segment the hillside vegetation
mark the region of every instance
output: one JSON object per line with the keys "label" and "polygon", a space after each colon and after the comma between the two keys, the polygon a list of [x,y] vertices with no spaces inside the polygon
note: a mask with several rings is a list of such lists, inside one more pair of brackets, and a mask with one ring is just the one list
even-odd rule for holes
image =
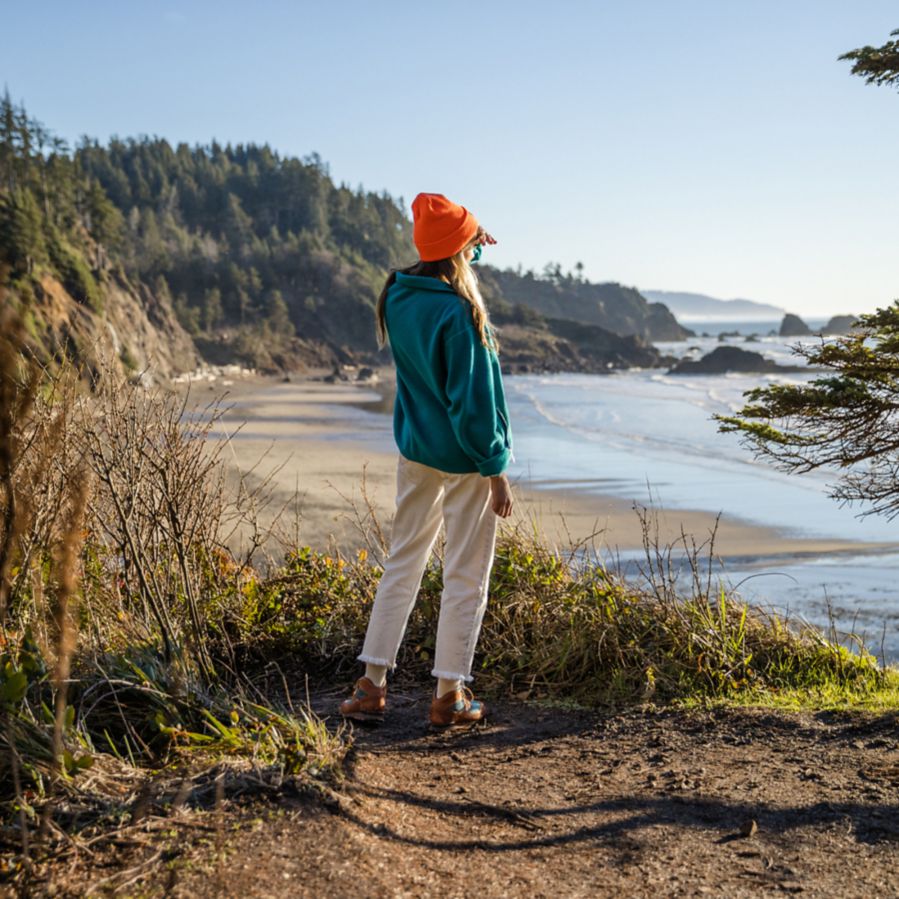
{"label": "hillside vegetation", "polygon": [[[109,346],[124,371],[141,372],[148,382],[196,367],[199,362],[239,362],[272,372],[345,362],[385,363],[390,355],[378,351],[373,332],[373,304],[389,269],[413,263],[412,227],[402,199],[333,182],[327,166],[315,153],[301,159],[279,154],[266,145],[171,146],[164,138],[111,139],[106,147],[86,137],[72,150],[6,96],[0,105],[0,260],[8,265],[9,302],[22,313],[33,345],[42,362],[69,356],[98,372],[97,353]],[[648,340],[687,336],[664,306],[648,303],[636,290],[616,284],[595,284],[551,264],[540,274],[480,266],[485,296],[498,324],[513,325],[503,348],[509,368],[605,370],[611,367],[663,364]],[[563,324],[574,321],[593,326],[587,333]]]}
{"label": "hillside vegetation", "polygon": [[598,326],[619,335],[635,335],[646,341],[657,340],[677,340],[693,336],[693,332],[681,326],[663,303],[649,303],[635,288],[625,287],[617,283],[592,283],[577,273],[563,273],[559,265],[546,265],[541,278],[532,272],[488,270],[481,280],[499,296],[530,308],[549,318],[562,319]]}

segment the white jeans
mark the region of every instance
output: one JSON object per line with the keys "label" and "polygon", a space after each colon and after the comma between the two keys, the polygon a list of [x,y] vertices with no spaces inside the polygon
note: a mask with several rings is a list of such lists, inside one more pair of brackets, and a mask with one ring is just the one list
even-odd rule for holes
{"label": "white jeans", "polygon": [[446,541],[441,602],[432,675],[439,678],[471,680],[472,661],[486,606],[489,576],[493,561],[497,522],[492,508],[489,479],[478,474],[450,474],[407,459],[400,455],[397,471],[397,509],[392,531],[390,553],[374,600],[360,661],[394,668],[398,650],[417,596],[425,568],[442,523],[445,523]]}

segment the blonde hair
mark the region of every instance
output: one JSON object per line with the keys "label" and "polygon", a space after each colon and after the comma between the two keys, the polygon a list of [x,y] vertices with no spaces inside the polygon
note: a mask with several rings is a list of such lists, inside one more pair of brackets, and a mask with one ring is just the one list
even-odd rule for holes
{"label": "blonde hair", "polygon": [[484,301],[479,288],[477,278],[465,254],[468,245],[451,257],[434,261],[419,261],[405,268],[391,271],[376,302],[376,326],[379,347],[384,347],[388,341],[385,313],[386,299],[389,288],[395,282],[397,272],[413,275],[439,278],[449,284],[458,296],[470,304],[472,317],[482,344],[497,353],[499,348],[495,335],[495,330],[490,322]]}

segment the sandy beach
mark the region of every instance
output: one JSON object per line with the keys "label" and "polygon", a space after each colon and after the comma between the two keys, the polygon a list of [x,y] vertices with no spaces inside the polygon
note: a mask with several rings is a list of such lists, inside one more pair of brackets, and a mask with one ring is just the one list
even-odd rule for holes
{"label": "sandy beach", "polygon": [[[361,403],[377,409],[377,391],[386,396],[393,390],[389,371],[378,384],[324,383],[320,371],[285,382],[271,377],[254,376],[228,381],[190,381],[180,389],[188,391],[187,409],[203,407],[216,398],[224,411],[215,433],[229,436],[223,453],[232,485],[242,476],[250,487],[264,484],[270,500],[260,519],[266,524],[280,511],[278,530],[285,541],[322,547],[333,545],[348,553],[366,545],[365,527],[372,522],[364,492],[384,534],[388,536],[394,506],[396,453],[385,450],[384,428],[390,419],[380,421],[376,432],[352,414]],[[516,509],[502,527],[537,528],[558,545],[589,544],[607,558],[643,547],[643,525],[633,503],[622,498],[584,492],[577,482],[554,482],[550,489],[519,477],[513,481]],[[714,529],[714,550],[722,558],[753,556],[780,558],[881,551],[895,544],[795,537],[773,528],[722,516],[716,525],[716,515],[704,510],[654,508],[648,514],[661,544],[680,541],[682,532],[699,545],[707,544]],[[279,551],[273,544],[269,551],[277,558]]]}

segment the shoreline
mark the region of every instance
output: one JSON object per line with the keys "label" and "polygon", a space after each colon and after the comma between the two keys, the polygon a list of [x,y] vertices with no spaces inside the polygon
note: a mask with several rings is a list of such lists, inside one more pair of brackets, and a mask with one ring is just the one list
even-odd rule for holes
{"label": "shoreline", "polygon": [[[377,381],[324,383],[329,370],[313,370],[287,379],[259,374],[209,381],[188,381],[178,386],[177,394],[190,393],[184,410],[203,408],[213,397],[224,411],[212,434],[231,435],[222,457],[233,485],[243,472],[249,483],[258,485],[267,478],[274,504],[287,510],[291,539],[323,548],[330,543],[351,551],[369,544],[357,526],[375,514],[386,536],[394,510],[396,451],[386,451],[382,421],[375,427],[359,411],[383,413],[394,372],[379,369]],[[593,549],[604,557],[643,551],[643,525],[632,501],[616,496],[583,492],[578,482],[525,480],[520,475],[511,477],[517,507],[504,526],[537,530],[561,548],[579,545]],[[714,556],[730,560],[794,560],[833,554],[860,555],[899,551],[899,543],[873,542],[795,536],[780,528],[722,516],[715,529],[716,514],[702,509],[647,508],[645,512],[654,543],[682,545],[681,530],[696,543],[702,557],[709,556],[708,542],[715,528]],[[367,508],[362,489],[363,476],[371,508]],[[364,399],[361,390],[374,391],[378,397]]]}

